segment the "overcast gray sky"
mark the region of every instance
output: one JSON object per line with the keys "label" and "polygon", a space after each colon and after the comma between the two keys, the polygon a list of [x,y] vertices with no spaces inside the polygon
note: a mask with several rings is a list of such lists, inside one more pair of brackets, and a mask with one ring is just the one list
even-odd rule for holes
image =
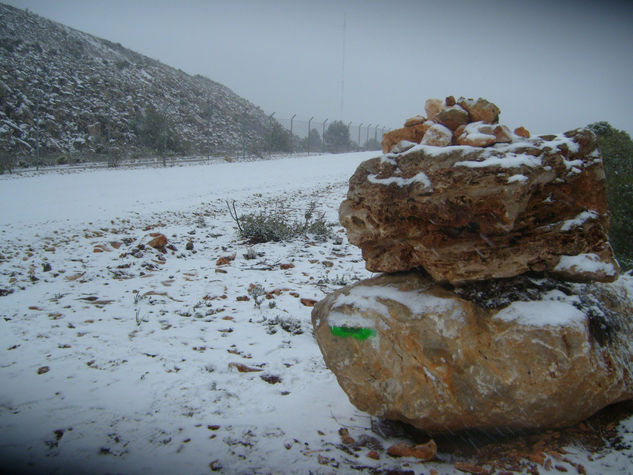
{"label": "overcast gray sky", "polygon": [[560,132],[603,119],[633,135],[633,1],[527,0],[464,0],[460,1],[296,0],[0,0],[94,35],[115,42],[191,74],[201,74],[223,84],[280,119],[296,113],[298,118],[335,119],[400,127],[406,118],[424,111],[425,99],[450,95],[488,98],[501,108],[501,122],[513,128],[523,124],[534,133]]}

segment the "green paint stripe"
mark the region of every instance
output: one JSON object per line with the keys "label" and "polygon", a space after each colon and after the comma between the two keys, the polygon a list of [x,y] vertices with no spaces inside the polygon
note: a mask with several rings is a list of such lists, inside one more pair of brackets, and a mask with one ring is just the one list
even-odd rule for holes
{"label": "green paint stripe", "polygon": [[351,337],[361,341],[366,339],[375,337],[377,333],[375,329],[355,327],[346,327],[332,326],[331,331],[332,335],[345,338]]}

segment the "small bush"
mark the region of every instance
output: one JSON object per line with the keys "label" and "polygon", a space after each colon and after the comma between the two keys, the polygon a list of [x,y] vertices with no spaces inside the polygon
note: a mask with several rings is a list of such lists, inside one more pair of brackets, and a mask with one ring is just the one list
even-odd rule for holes
{"label": "small bush", "polygon": [[331,236],[331,227],[325,220],[323,213],[315,214],[316,204],[311,202],[305,213],[303,222],[293,221],[280,209],[273,211],[262,211],[239,216],[235,207],[235,203],[227,203],[231,216],[238,226],[240,237],[246,239],[252,244],[267,242],[273,242],[288,241],[296,238],[310,236],[318,240],[324,240]]}

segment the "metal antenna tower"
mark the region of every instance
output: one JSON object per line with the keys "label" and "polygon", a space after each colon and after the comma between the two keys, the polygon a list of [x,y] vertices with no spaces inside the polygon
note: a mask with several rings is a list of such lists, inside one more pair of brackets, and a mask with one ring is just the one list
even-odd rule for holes
{"label": "metal antenna tower", "polygon": [[346,39],[346,11],[343,17],[343,27],[342,50],[342,58],[341,81],[341,105],[340,107],[341,117],[343,117],[344,105],[344,93],[345,73]]}

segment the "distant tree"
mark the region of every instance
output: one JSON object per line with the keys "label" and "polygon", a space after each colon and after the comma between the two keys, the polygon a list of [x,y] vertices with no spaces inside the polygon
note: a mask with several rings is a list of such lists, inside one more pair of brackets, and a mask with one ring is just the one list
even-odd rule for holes
{"label": "distant tree", "polygon": [[302,148],[307,151],[312,152],[320,151],[322,147],[322,141],[319,133],[316,128],[312,128],[309,132],[308,137],[304,138],[302,142]]}
{"label": "distant tree", "polygon": [[324,142],[327,148],[335,153],[349,150],[350,146],[350,142],[349,127],[341,121],[333,121],[325,131],[323,137]]}
{"label": "distant tree", "polygon": [[598,142],[602,155],[606,178],[606,191],[608,204],[611,215],[611,228],[609,232],[609,239],[618,260],[623,270],[629,270],[633,268],[633,141],[627,132],[613,128],[608,122],[602,121],[587,126],[598,136]]}
{"label": "distant tree", "polygon": [[291,152],[291,136],[289,131],[284,128],[278,121],[274,121],[272,125],[270,133],[268,139],[268,144],[270,152]]}
{"label": "distant tree", "polygon": [[11,174],[15,165],[15,160],[8,152],[4,152],[0,151],[0,174],[4,174],[5,171],[7,171]]}
{"label": "distant tree", "polygon": [[365,143],[365,149],[370,151],[377,150],[381,150],[381,145],[378,141],[378,140],[372,137]]}
{"label": "distant tree", "polygon": [[141,143],[151,149],[164,155],[168,152],[185,153],[189,150],[189,145],[180,138],[169,122],[166,116],[158,111],[150,103],[142,113],[137,114],[133,124],[136,133]]}

